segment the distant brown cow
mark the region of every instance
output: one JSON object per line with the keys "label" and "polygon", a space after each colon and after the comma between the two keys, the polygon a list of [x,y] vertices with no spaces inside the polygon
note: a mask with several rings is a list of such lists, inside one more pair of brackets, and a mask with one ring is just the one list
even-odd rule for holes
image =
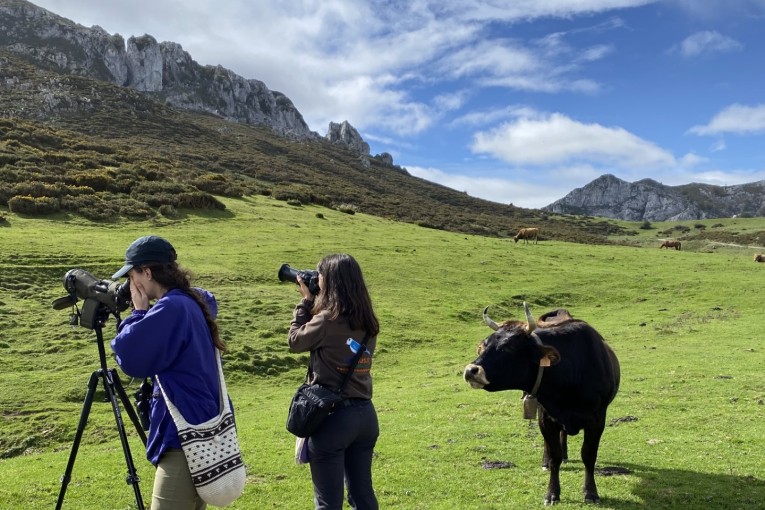
{"label": "distant brown cow", "polygon": [[755,254],[754,257],[754,262],[765,262],[765,254]]}
{"label": "distant brown cow", "polygon": [[518,232],[514,237],[514,241],[517,243],[519,239],[523,239],[526,245],[530,239],[534,239],[534,244],[537,244],[538,239],[539,229],[537,228],[521,228]]}
{"label": "distant brown cow", "polygon": [[680,241],[670,240],[666,240],[661,244],[660,249],[663,248],[673,248],[677,250],[681,250],[681,243]]}

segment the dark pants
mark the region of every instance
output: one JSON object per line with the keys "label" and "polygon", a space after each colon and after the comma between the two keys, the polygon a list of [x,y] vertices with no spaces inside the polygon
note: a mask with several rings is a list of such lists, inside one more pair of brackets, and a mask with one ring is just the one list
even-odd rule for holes
{"label": "dark pants", "polygon": [[310,465],[314,490],[315,510],[341,510],[343,505],[344,481],[347,485],[349,502],[352,508],[358,510],[378,510],[378,503],[373,490],[371,468],[373,452],[379,433],[379,427],[375,408],[370,400],[362,399],[353,399],[346,401],[347,405],[329,415],[316,433],[310,437],[308,442]]}

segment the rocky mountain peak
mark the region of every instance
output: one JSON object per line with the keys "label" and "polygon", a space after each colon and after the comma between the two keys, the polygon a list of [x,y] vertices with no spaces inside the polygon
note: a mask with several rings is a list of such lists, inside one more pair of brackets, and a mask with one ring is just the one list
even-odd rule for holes
{"label": "rocky mountain peak", "polygon": [[[268,126],[281,135],[301,140],[322,138],[316,133],[311,131],[298,110],[286,95],[269,89],[262,81],[244,78],[221,66],[201,66],[176,42],[158,42],[152,35],[131,36],[126,42],[120,34],[111,35],[99,26],[87,28],[24,0],[4,0],[0,5],[0,48],[14,52],[42,67],[59,72],[103,80],[142,92],[177,108],[213,114],[232,121]],[[339,124],[331,123],[329,132],[326,137],[330,142],[344,145],[353,152],[363,156],[369,156],[369,146],[347,121]]]}
{"label": "rocky mountain peak", "polygon": [[609,174],[597,178],[582,188],[577,188],[561,199],[542,209],[553,213],[595,216],[635,221],[667,221],[727,217],[738,215],[760,216],[765,215],[765,181],[733,186],[718,186],[695,183],[679,186],[666,186],[652,179],[644,179],[631,183]]}

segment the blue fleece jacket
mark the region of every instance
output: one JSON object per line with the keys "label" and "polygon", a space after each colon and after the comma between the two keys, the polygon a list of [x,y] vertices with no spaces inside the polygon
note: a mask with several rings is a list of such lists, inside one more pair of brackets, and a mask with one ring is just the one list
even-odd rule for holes
{"label": "blue fleece jacket", "polygon": [[[189,423],[198,424],[217,416],[220,410],[217,363],[211,334],[203,313],[196,301],[182,291],[175,289],[169,291],[152,306],[149,311],[135,311],[120,323],[118,333],[111,343],[118,364],[126,374],[139,378],[159,376],[166,394]],[[156,466],[161,456],[167,448],[181,448],[176,427],[155,382],[150,408],[150,427],[147,439],[147,459]],[[217,316],[217,303],[212,293],[196,288],[203,295],[213,319]]]}

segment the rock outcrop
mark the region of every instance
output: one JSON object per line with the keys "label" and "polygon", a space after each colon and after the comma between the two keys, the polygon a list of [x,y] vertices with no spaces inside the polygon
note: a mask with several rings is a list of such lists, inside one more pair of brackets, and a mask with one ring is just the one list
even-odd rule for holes
{"label": "rock outcrop", "polygon": [[349,150],[361,156],[368,156],[370,153],[370,147],[363,139],[356,129],[346,121],[340,123],[330,122],[326,138],[331,143],[346,146]]}

